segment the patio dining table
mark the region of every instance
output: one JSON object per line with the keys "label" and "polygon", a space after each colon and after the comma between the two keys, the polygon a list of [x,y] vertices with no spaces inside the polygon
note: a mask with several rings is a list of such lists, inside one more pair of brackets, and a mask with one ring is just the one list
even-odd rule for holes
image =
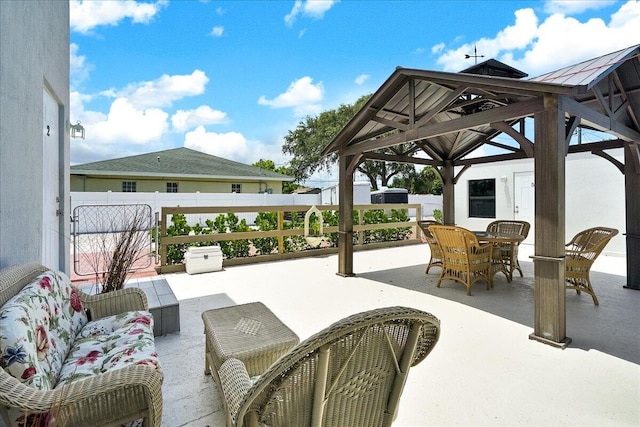
{"label": "patio dining table", "polygon": [[504,273],[508,282],[512,281],[514,269],[518,267],[516,256],[517,252],[515,248],[523,241],[525,237],[520,235],[482,231],[473,231],[480,243],[489,243],[493,244],[492,257],[492,276],[500,271]]}

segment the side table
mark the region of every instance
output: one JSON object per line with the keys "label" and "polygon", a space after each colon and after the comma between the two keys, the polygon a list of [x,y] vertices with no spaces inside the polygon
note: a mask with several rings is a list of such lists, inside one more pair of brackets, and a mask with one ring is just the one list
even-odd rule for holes
{"label": "side table", "polygon": [[219,386],[218,371],[223,362],[230,358],[237,358],[244,363],[250,376],[261,375],[277,360],[292,349],[299,341],[298,336],[281,321],[263,304],[259,302],[245,304],[209,310],[202,313],[206,338],[205,351],[205,374],[212,374]]}

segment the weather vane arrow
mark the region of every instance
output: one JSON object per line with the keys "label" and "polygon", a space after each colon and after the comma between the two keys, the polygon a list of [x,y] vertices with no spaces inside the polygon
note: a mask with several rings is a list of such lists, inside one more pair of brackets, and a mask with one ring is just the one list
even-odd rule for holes
{"label": "weather vane arrow", "polygon": [[467,54],[465,54],[465,59],[474,58],[475,62],[475,64],[477,64],[477,60],[478,58],[482,58],[485,56],[483,55],[478,55],[476,46],[474,44],[474,53],[473,55]]}

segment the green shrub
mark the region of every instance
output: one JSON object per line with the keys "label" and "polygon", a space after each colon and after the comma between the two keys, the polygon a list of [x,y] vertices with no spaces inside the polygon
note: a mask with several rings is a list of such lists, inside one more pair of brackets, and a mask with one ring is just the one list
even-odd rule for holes
{"label": "green shrub", "polygon": [[441,225],[443,222],[443,214],[441,210],[439,209],[434,209],[433,214],[434,219],[440,223]]}
{"label": "green shrub", "polygon": [[[260,231],[266,231],[277,230],[278,222],[277,212],[259,212],[254,223]],[[278,237],[266,237],[264,238],[256,238],[252,240],[252,242],[258,254],[269,254],[278,248]]]}

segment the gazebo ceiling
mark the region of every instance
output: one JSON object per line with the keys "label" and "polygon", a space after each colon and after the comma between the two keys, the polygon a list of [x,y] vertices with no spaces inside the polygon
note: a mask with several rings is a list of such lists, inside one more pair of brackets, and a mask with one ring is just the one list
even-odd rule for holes
{"label": "gazebo ceiling", "polygon": [[[525,136],[524,119],[544,109],[546,95],[554,95],[561,98],[566,115],[568,138],[577,126],[609,132],[622,140],[640,142],[640,44],[526,81],[511,78],[399,68],[386,81],[325,149],[325,154],[338,151],[343,155],[382,160],[439,165],[448,159],[459,165],[470,162],[461,159],[485,143],[504,149],[509,155],[486,157],[472,162],[502,160],[509,158],[533,157],[533,143]],[[494,141],[495,137],[507,133],[515,143],[511,145]],[[623,141],[603,142],[607,148],[622,146]],[[390,148],[384,153],[372,153],[383,148]]]}

